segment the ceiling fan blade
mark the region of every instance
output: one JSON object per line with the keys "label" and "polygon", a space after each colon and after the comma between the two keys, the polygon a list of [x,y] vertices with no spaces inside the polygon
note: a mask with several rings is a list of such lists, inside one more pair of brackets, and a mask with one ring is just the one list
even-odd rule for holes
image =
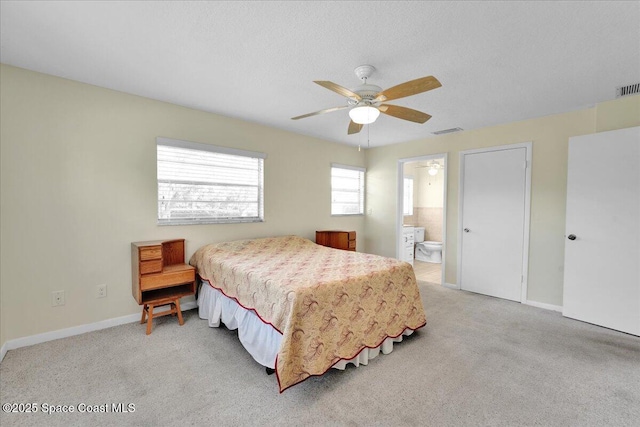
{"label": "ceiling fan blade", "polygon": [[348,89],[329,81],[314,81],[314,83],[318,84],[343,96],[356,99],[358,101],[362,99],[360,95]]}
{"label": "ceiling fan blade", "polygon": [[383,104],[379,106],[379,110],[383,113],[394,117],[422,124],[424,123],[432,117],[428,114],[415,110],[405,107],[397,106],[395,105]]}
{"label": "ceiling fan blade", "polygon": [[357,133],[362,129],[363,125],[361,124],[356,123],[351,120],[349,124],[348,131],[348,133],[349,135]]}
{"label": "ceiling fan blade", "polygon": [[433,76],[425,77],[406,82],[382,91],[377,95],[375,100],[379,102],[387,101],[401,98],[417,94],[441,87],[441,83]]}
{"label": "ceiling fan blade", "polygon": [[312,116],[323,114],[348,108],[348,106],[342,106],[338,107],[335,107],[322,110],[310,113],[295,117],[291,118],[292,120],[296,120]]}

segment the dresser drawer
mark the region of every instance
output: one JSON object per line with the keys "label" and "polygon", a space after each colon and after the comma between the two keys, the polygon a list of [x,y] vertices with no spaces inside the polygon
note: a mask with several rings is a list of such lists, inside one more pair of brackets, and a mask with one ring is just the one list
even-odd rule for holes
{"label": "dresser drawer", "polygon": [[195,269],[188,269],[172,272],[167,272],[160,274],[151,274],[140,277],[140,286],[142,291],[144,291],[161,288],[178,284],[194,282],[195,278]]}
{"label": "dresser drawer", "polygon": [[140,273],[141,275],[153,273],[158,273],[162,271],[162,259],[158,259],[154,260],[142,261],[140,263]]}
{"label": "dresser drawer", "polygon": [[158,260],[162,258],[162,247],[160,246],[149,246],[151,247],[146,247],[140,248],[140,260],[143,261],[148,260],[159,259]]}

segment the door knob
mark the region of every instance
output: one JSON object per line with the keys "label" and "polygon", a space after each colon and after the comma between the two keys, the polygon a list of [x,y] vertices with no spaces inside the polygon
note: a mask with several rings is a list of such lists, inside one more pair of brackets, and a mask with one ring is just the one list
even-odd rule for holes
{"label": "door knob", "polygon": [[568,237],[569,240],[575,240],[576,238],[577,237],[573,234],[570,234]]}
{"label": "door knob", "polygon": [[468,233],[469,231],[470,233],[470,229],[468,228],[464,228],[464,232]]}

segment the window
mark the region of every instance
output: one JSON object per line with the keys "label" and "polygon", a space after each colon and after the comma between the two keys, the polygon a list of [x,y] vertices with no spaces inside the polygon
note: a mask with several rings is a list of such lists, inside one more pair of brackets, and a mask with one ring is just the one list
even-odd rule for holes
{"label": "window", "polygon": [[364,191],[365,187],[364,180],[365,170],[364,168],[332,164],[331,167],[331,192],[332,196],[331,203],[331,215],[360,215],[364,214]]}
{"label": "window", "polygon": [[267,154],[157,137],[158,220],[158,224],[172,225],[185,224],[248,222],[260,222],[264,219],[263,184],[263,161]]}
{"label": "window", "polygon": [[403,215],[413,215],[413,193],[414,195],[413,186],[413,177],[409,176],[404,178],[403,201]]}

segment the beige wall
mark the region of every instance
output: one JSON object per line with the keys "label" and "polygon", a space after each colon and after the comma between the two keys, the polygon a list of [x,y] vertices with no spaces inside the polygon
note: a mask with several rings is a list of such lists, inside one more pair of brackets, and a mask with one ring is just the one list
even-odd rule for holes
{"label": "beige wall", "polygon": [[601,132],[631,127],[640,124],[640,95],[636,95],[597,104],[596,108],[597,112],[596,119],[596,132]]}
{"label": "beige wall", "polygon": [[561,306],[564,259],[564,239],[568,137],[615,129],[640,125],[640,95],[598,104],[593,108],[502,125],[457,133],[367,150],[367,209],[370,213],[365,224],[365,251],[386,256],[395,256],[398,159],[448,152],[448,171],[446,257],[446,283],[457,284],[457,255],[459,152],[464,150],[530,141],[533,143],[530,243],[529,254],[528,299],[534,301]]}
{"label": "beige wall", "polygon": [[444,195],[443,193],[444,179],[444,175],[442,170],[439,170],[437,175],[433,176],[428,173],[429,168],[418,169],[418,183],[417,206],[427,208],[442,208]]}
{"label": "beige wall", "polygon": [[[1,119],[1,320],[0,346],[8,340],[141,312],[131,295],[130,241],[181,237],[186,239],[187,258],[202,244],[236,239],[291,234],[315,239],[315,229],[346,228],[358,231],[358,248],[363,248],[364,217],[330,217],[330,162],[364,166],[364,153],[349,147],[220,116],[2,65],[0,69]],[[162,136],[268,153],[265,163],[265,223],[182,226],[156,226],[157,203],[155,139]],[[65,290],[66,306],[50,307],[50,291]],[[95,299],[95,286],[103,283],[108,285],[108,298]]]}

